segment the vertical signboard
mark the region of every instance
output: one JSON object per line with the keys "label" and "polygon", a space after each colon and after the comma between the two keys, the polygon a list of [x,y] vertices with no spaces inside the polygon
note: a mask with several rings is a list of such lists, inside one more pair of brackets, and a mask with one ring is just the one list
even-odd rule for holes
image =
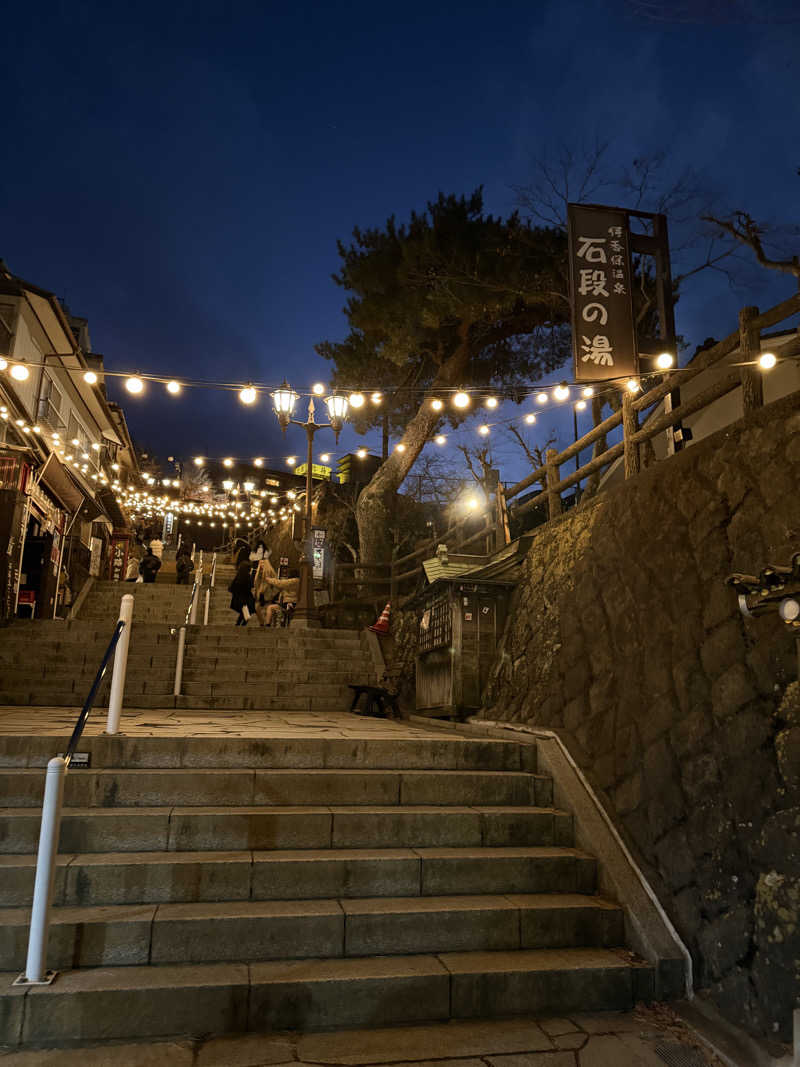
{"label": "vertical signboard", "polygon": [[574,381],[579,382],[607,381],[638,374],[638,367],[632,297],[632,275],[628,216],[620,209],[570,204],[568,208],[568,226],[574,365]]}
{"label": "vertical signboard", "polygon": [[326,533],[325,529],[316,527],[312,527],[313,576],[314,580],[321,580],[324,576],[324,552]]}

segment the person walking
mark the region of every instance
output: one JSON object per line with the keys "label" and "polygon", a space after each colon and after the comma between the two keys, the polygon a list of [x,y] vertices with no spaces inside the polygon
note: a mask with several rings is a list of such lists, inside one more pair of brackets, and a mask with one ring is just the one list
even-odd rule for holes
{"label": "person walking", "polygon": [[188,584],[192,573],[194,570],[194,565],[188,545],[184,542],[178,550],[176,557],[176,584]]}
{"label": "person walking", "polygon": [[251,580],[251,568],[248,550],[245,558],[238,564],[235,576],[227,589],[231,594],[230,609],[237,612],[236,626],[246,626],[250,617],[255,611],[255,602],[252,591]]}
{"label": "person walking", "polygon": [[139,565],[139,571],[143,579],[143,583],[151,583],[155,582],[157,573],[161,567],[161,560],[153,553],[152,548],[148,548]]}
{"label": "person walking", "polygon": [[139,575],[139,565],[143,556],[143,546],[137,538],[131,543],[125,577],[125,582],[137,582]]}

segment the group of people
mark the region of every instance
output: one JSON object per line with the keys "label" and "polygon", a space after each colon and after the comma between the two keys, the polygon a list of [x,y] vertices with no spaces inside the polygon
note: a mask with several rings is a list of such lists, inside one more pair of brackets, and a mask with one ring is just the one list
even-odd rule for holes
{"label": "group of people", "polygon": [[237,613],[236,626],[246,626],[251,616],[255,614],[261,627],[274,626],[284,619],[288,625],[297,602],[299,590],[299,573],[291,570],[287,578],[279,578],[270,561],[268,549],[263,541],[259,541],[252,550],[246,540],[237,541],[235,559],[236,573],[229,587],[231,598],[230,608]]}
{"label": "group of people", "polygon": [[163,543],[159,537],[152,538],[147,545],[137,535],[130,545],[125,578],[125,582],[139,582],[150,583],[155,582],[156,576],[162,565]]}

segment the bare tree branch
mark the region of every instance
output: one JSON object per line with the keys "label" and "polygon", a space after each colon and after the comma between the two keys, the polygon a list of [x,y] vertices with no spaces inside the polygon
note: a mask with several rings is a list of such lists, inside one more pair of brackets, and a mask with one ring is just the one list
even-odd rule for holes
{"label": "bare tree branch", "polygon": [[790,274],[800,279],[800,260],[797,255],[787,259],[775,259],[768,256],[764,250],[763,239],[766,229],[757,223],[748,213],[737,211],[727,220],[709,214],[700,217],[705,221],[710,222],[729,235],[736,241],[752,250],[761,266],[784,273]]}

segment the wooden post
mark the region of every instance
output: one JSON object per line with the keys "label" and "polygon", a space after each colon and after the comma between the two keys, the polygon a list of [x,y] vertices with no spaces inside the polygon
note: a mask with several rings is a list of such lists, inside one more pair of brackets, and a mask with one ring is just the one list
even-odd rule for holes
{"label": "wooden post", "polygon": [[558,454],[558,450],[550,448],[546,452],[545,457],[546,475],[545,473],[548,509],[548,518],[552,520],[561,514],[561,502],[560,493],[554,489],[560,479],[559,465],[556,461]]}
{"label": "wooden post", "polygon": [[640,469],[640,456],[638,444],[633,440],[633,436],[639,429],[637,412],[633,407],[633,396],[627,389],[622,395],[622,425],[623,431],[625,479],[629,478],[639,473]]}
{"label": "wooden post", "polygon": [[[753,321],[759,314],[758,307],[748,306],[741,309],[739,316],[740,352],[742,361],[756,363],[760,354],[760,331]],[[743,413],[763,406],[763,382],[760,370],[757,365],[741,367]]]}

